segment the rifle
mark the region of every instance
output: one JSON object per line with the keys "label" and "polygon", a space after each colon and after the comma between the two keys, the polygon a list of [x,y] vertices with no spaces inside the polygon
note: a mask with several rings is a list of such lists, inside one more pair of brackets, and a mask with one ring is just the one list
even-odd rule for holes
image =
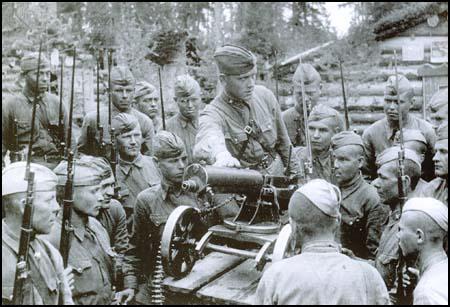
{"label": "rifle", "polygon": [[61,65],[60,80],[59,99],[60,97],[59,108],[58,131],[59,147],[60,155],[63,156],[64,152],[65,143],[64,140],[64,135],[63,114],[63,75],[64,59],[62,55],[61,57]]}
{"label": "rifle", "polygon": [[12,132],[13,136],[13,145],[11,150],[10,151],[10,157],[11,163],[19,161],[21,161],[21,158],[19,145],[18,126],[18,120],[15,118],[13,122]]}
{"label": "rifle", "polygon": [[277,57],[277,53],[276,49],[274,49],[275,63],[274,71],[275,75],[275,79],[276,93],[276,98],[278,103],[280,103],[279,100],[279,96],[278,79],[278,66]]}
{"label": "rifle", "polygon": [[100,147],[99,149],[100,153],[104,153],[103,152],[105,145],[103,138],[103,125],[101,125],[100,118],[100,100],[99,85],[100,73],[99,75],[100,65],[99,60],[102,56],[102,50],[100,50],[99,55],[97,59],[97,86],[97,122],[96,126],[99,133],[99,141]]}
{"label": "rifle", "polygon": [[[304,177],[305,181],[309,181],[310,177],[310,176],[313,172],[312,155],[312,151],[308,127],[308,107],[306,103],[305,96],[304,82],[303,78],[303,74],[300,74],[300,79],[302,95],[302,101],[303,115],[305,130],[305,140],[307,152],[307,159],[304,163]],[[299,65],[302,65],[302,60],[300,56],[299,61]]]}
{"label": "rifle", "polygon": [[67,267],[70,248],[70,239],[73,228],[71,224],[71,217],[73,202],[73,181],[74,173],[73,164],[74,154],[71,148],[72,132],[73,115],[74,93],[74,85],[76,61],[76,48],[74,48],[72,72],[71,95],[70,101],[69,122],[69,127],[67,137],[66,155],[67,161],[67,180],[65,186],[63,205],[63,211],[60,244],[60,252],[62,256],[64,267]]}
{"label": "rifle", "polygon": [[158,67],[158,77],[159,79],[160,95],[161,108],[162,124],[163,130],[167,129],[166,128],[165,119],[165,115],[163,99],[162,81],[161,76],[161,69],[162,68]]}
{"label": "rifle", "polygon": [[19,242],[18,255],[18,260],[16,266],[13,294],[13,301],[14,305],[23,305],[23,299],[25,283],[28,278],[29,270],[28,258],[29,250],[29,246],[33,229],[32,226],[32,221],[34,210],[33,197],[34,181],[35,173],[31,169],[31,164],[33,140],[35,127],[37,103],[39,93],[38,89],[40,70],[42,47],[42,39],[39,46],[38,64],[34,97],[32,112],[32,116],[30,136],[27,155],[25,179],[27,183],[26,199]]}
{"label": "rifle", "polygon": [[349,114],[348,112],[347,101],[346,97],[344,80],[342,66],[342,60],[339,56],[339,62],[340,72],[341,82],[343,97],[344,106],[345,122],[345,130],[349,130],[350,128]]}

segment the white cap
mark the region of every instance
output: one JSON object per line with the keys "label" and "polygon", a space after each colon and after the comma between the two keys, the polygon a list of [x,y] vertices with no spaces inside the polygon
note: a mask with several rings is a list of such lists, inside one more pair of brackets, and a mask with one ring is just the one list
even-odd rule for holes
{"label": "white cap", "polygon": [[300,193],[308,199],[319,209],[325,214],[331,217],[340,217],[339,208],[341,201],[341,193],[338,187],[322,179],[313,179],[301,187],[294,193],[293,197],[295,197],[295,194]]}
{"label": "white cap", "polygon": [[428,197],[415,197],[417,198],[412,198],[407,201],[404,206],[402,212],[415,211],[419,211],[427,215],[441,227],[444,231],[448,231],[448,207],[438,200],[434,198]]}

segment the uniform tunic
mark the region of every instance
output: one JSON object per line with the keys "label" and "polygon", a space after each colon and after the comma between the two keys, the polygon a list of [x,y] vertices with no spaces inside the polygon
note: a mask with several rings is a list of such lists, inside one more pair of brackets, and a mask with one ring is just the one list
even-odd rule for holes
{"label": "uniform tunic", "polygon": [[[257,169],[265,168],[262,162],[265,157],[270,163],[279,156],[286,167],[291,143],[284,123],[281,116],[280,108],[272,92],[266,88],[258,85],[254,90],[253,95],[249,102],[232,99],[223,92],[212,101],[200,114],[199,125],[194,152],[200,160],[213,161],[218,153],[227,151],[234,157],[239,160],[242,166]],[[298,170],[298,164],[296,159],[291,159],[291,170]],[[252,128],[251,134],[245,132],[246,125]],[[275,172],[282,173],[279,167]],[[242,148],[246,148],[241,155]]]}
{"label": "uniform tunic", "polygon": [[428,184],[422,191],[421,196],[428,197],[433,197],[439,200],[448,206],[448,180],[447,180],[443,178],[439,177],[437,178],[436,178],[430,182]]}
{"label": "uniform tunic", "polygon": [[125,288],[141,289],[136,298],[137,301],[143,303],[150,303],[150,296],[148,286],[153,271],[154,263],[158,250],[163,229],[166,222],[169,216],[178,206],[185,205],[195,207],[200,207],[194,193],[183,193],[172,188],[163,182],[163,183],[155,185],[143,191],[138,195],[133,220],[133,228],[128,249],[125,255],[124,262],[124,280]]}
{"label": "uniform tunic", "polygon": [[[315,157],[313,153],[312,168],[313,166],[313,172],[310,176],[310,179],[323,179],[331,183],[335,183],[334,182],[332,167],[332,160],[330,152],[328,151],[321,157]],[[293,155],[295,155],[300,163],[300,174],[304,175],[305,173],[304,163],[308,160],[308,152],[306,147],[296,147],[293,151]]]}
{"label": "uniform tunic", "polygon": [[290,305],[318,305],[325,304],[329,305],[346,304],[362,305],[369,304],[377,304],[382,305],[389,304],[389,299],[386,287],[378,272],[367,263],[352,259],[340,253],[337,243],[330,241],[315,241],[303,246],[301,254],[272,264],[264,274],[259,283],[256,295],[256,304]]}
{"label": "uniform tunic", "polygon": [[[371,176],[373,179],[376,178],[376,171],[377,169],[375,163],[377,155],[387,148],[394,146],[394,137],[397,131],[391,128],[386,118],[384,118],[374,123],[365,130],[362,136],[364,144],[366,157],[365,173]],[[432,159],[434,145],[436,141],[436,135],[431,124],[410,114],[409,113],[407,118],[403,119],[403,128],[420,130],[427,142],[427,150],[424,162],[422,165],[422,170],[433,173],[434,169]],[[435,174],[427,174],[428,179]]]}
{"label": "uniform tunic", "polygon": [[[88,222],[86,226],[74,226],[74,231],[71,239],[68,263],[73,267],[74,283],[73,300],[78,305],[107,305],[111,304],[113,297],[112,287],[113,267],[113,257],[115,256],[110,246],[109,236],[104,228],[95,218],[89,217]],[[48,239],[55,247],[59,249],[60,238],[61,234],[61,220],[59,219],[50,235],[42,236]]]}
{"label": "uniform tunic", "polygon": [[[72,294],[63,272],[63,262],[60,254],[49,242],[40,238],[35,237],[31,240],[29,252],[30,277],[25,284],[23,304],[28,305],[57,305],[59,296],[63,295],[63,301],[65,305],[73,305]],[[2,304],[10,304],[13,293],[18,251],[19,247],[19,237],[11,231],[2,219]]]}
{"label": "uniform tunic", "polygon": [[442,252],[432,257],[422,268],[419,281],[414,291],[413,296],[414,298],[413,305],[448,305],[448,259],[446,254]]}
{"label": "uniform tunic", "polygon": [[388,212],[383,205],[379,203],[379,197],[375,188],[364,181],[360,174],[354,181],[347,186],[339,186],[342,196],[342,200],[340,208],[340,212],[342,216],[340,232],[338,236],[343,247],[351,249],[356,256],[365,259],[374,259],[376,254],[382,230],[382,225],[386,220]]}
{"label": "uniform tunic", "polygon": [[[97,112],[95,111],[90,112],[85,116],[82,127],[80,136],[78,140],[78,150],[83,153],[94,156],[104,156],[110,158],[111,139],[109,131],[108,119],[109,117],[108,108],[103,105],[100,109],[100,123],[103,127],[103,140],[106,146],[105,145],[104,153],[99,153],[100,143],[100,135],[97,129]],[[137,118],[141,129],[142,137],[143,143],[142,141],[141,153],[151,156],[152,155],[154,135],[155,134],[152,120],[148,117],[135,109],[131,108],[125,112]],[[113,104],[111,107],[112,118],[121,113]]]}
{"label": "uniform tunic", "polygon": [[185,145],[188,158],[188,162],[189,164],[193,163],[193,150],[198,129],[198,119],[191,120],[186,118],[181,114],[179,113],[168,120],[166,124],[166,130],[173,133],[182,139]]}
{"label": "uniform tunic", "polygon": [[[59,133],[58,129],[59,117],[59,98],[53,94],[45,93],[40,100],[38,100],[36,111],[35,131],[33,143],[33,151],[34,153],[32,161],[46,166],[52,169],[60,162],[58,149],[59,143]],[[6,98],[2,106],[2,158],[4,158],[7,150],[14,151],[14,145],[18,140],[18,150],[25,151],[28,146],[31,130],[32,112],[34,97],[27,93],[21,93]],[[68,129],[68,117],[66,109],[63,103],[63,114],[64,140]],[[17,127],[17,140],[14,136],[13,128],[15,118],[18,122]],[[72,142],[75,149],[75,139],[73,135]],[[25,155],[22,160],[25,160]]]}
{"label": "uniform tunic", "polygon": [[303,117],[303,114],[298,111],[296,106],[293,106],[282,113],[282,117],[287,129],[288,134],[290,139],[293,146],[305,146],[305,129]]}

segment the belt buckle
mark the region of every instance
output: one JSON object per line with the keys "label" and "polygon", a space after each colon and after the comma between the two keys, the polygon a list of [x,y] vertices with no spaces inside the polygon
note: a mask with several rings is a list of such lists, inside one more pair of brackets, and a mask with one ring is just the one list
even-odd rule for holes
{"label": "belt buckle", "polygon": [[247,125],[248,126],[245,126],[244,130],[246,134],[250,135],[254,132],[253,131],[252,127],[251,127]]}

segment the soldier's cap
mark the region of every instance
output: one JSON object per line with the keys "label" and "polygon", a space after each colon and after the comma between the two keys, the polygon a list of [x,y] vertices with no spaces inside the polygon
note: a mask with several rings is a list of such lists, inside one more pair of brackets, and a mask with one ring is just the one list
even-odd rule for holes
{"label": "soldier's cap", "polygon": [[112,85],[113,84],[120,85],[120,86],[133,85],[135,81],[134,77],[130,70],[125,66],[115,66],[111,71],[111,76],[110,76]]}
{"label": "soldier's cap", "polygon": [[239,75],[247,73],[256,67],[256,57],[248,50],[242,47],[234,45],[229,44],[221,47],[217,48],[214,54],[214,58],[216,62],[219,69],[220,73],[227,75]]}
{"label": "soldier's cap", "polygon": [[[410,97],[414,96],[413,95],[413,88],[410,82],[406,77],[402,75],[398,75],[398,81],[399,95],[407,94]],[[389,97],[393,99],[397,99],[396,80],[396,79],[395,75],[389,77],[386,83],[385,87],[385,91],[384,93],[385,97]]]}
{"label": "soldier's cap", "polygon": [[135,93],[134,97],[135,99],[142,98],[150,97],[150,93],[151,94],[156,91],[156,88],[151,84],[145,81],[139,81],[141,82],[137,82],[135,88]]}
{"label": "soldier's cap", "polygon": [[[38,59],[39,55],[37,52],[33,52],[26,55],[21,59],[21,71],[24,75],[25,74],[31,71],[37,71],[38,65]],[[49,61],[45,56],[43,52],[41,54],[40,66],[40,70],[49,70],[50,68],[50,63]]]}
{"label": "soldier's cap", "polygon": [[433,95],[428,104],[428,108],[433,112],[439,112],[441,108],[445,107],[448,113],[448,88],[447,88],[445,89],[440,90]]}
{"label": "soldier's cap", "polygon": [[340,217],[339,209],[341,201],[341,193],[338,187],[322,179],[313,179],[295,191],[290,201],[296,203],[302,199],[302,196],[307,198],[310,202],[322,212],[326,215],[332,217],[336,218]]}
{"label": "soldier's cap", "polygon": [[158,132],[155,138],[154,149],[154,156],[159,159],[172,158],[178,157],[185,153],[185,146],[182,139],[173,133],[163,130]]}
{"label": "soldier's cap", "polygon": [[[92,164],[92,161],[88,161],[79,159],[74,159],[73,168],[73,187],[94,186],[99,185],[102,181],[109,177],[104,177],[104,172],[100,171],[100,169]],[[63,160],[55,167],[54,172],[58,177],[58,186],[62,186],[66,184],[67,180],[67,161]]]}
{"label": "soldier's cap", "polygon": [[[377,156],[376,160],[376,164],[378,168],[387,163],[394,161],[398,161],[399,155],[399,153],[401,149],[399,146],[394,146],[386,149]],[[409,160],[413,162],[421,168],[421,162],[419,157],[416,152],[410,149],[406,148],[404,148],[405,156],[405,160]]]}
{"label": "soldier's cap", "polygon": [[[426,145],[428,144],[424,136],[420,130],[404,128],[403,131],[403,138],[404,142],[408,142],[415,141],[420,142]],[[397,131],[394,138],[394,144],[399,146],[400,142],[400,131]]]}
{"label": "soldier's cap", "polygon": [[416,197],[408,200],[404,205],[402,211],[403,213],[407,212],[416,211],[424,213],[430,217],[437,225],[447,232],[448,230],[448,207],[438,200],[434,198],[428,197]]}
{"label": "soldier's cap", "polygon": [[[26,162],[15,162],[4,168],[2,172],[2,196],[8,195],[21,192],[26,192],[28,184],[25,179],[26,169]],[[58,182],[57,175],[48,168],[35,163],[30,163],[30,170],[35,173],[34,184],[34,192],[43,192],[56,191],[56,186]]]}
{"label": "soldier's cap", "polygon": [[339,112],[332,108],[323,104],[319,104],[315,106],[314,106],[308,118],[308,122],[310,122],[319,121],[324,119],[331,118],[335,120],[335,127],[339,128],[339,130],[343,130],[344,124],[343,118],[342,117],[339,113]]}
{"label": "soldier's cap", "polygon": [[350,145],[354,145],[361,146],[364,150],[364,145],[361,136],[360,136],[354,132],[350,131],[343,131],[334,135],[331,140],[331,146],[333,150],[335,150],[342,147]]}
{"label": "soldier's cap", "polygon": [[182,75],[176,77],[174,88],[175,93],[175,97],[179,97],[181,98],[183,97],[200,96],[201,92],[201,89],[197,81],[190,76],[188,75]]}
{"label": "soldier's cap", "polygon": [[88,164],[97,169],[102,174],[100,175],[103,179],[101,180],[109,179],[112,175],[112,170],[110,165],[106,158],[102,157],[98,157],[87,155],[81,155],[79,159],[80,162],[83,163]]}
{"label": "soldier's cap", "polygon": [[448,122],[444,122],[438,127],[437,132],[437,140],[439,141],[444,140],[448,140]]}
{"label": "soldier's cap", "polygon": [[298,87],[299,89],[301,86],[301,80],[302,76],[303,78],[304,87],[306,91],[311,90],[317,90],[318,87],[321,81],[321,77],[319,73],[317,71],[311,64],[307,63],[303,63],[299,65],[298,66],[293,76],[293,80],[294,86]]}
{"label": "soldier's cap", "polygon": [[120,135],[131,131],[138,127],[140,128],[139,122],[137,118],[134,116],[130,114],[126,113],[120,113],[113,117],[112,122],[112,126],[115,130],[116,135]]}

